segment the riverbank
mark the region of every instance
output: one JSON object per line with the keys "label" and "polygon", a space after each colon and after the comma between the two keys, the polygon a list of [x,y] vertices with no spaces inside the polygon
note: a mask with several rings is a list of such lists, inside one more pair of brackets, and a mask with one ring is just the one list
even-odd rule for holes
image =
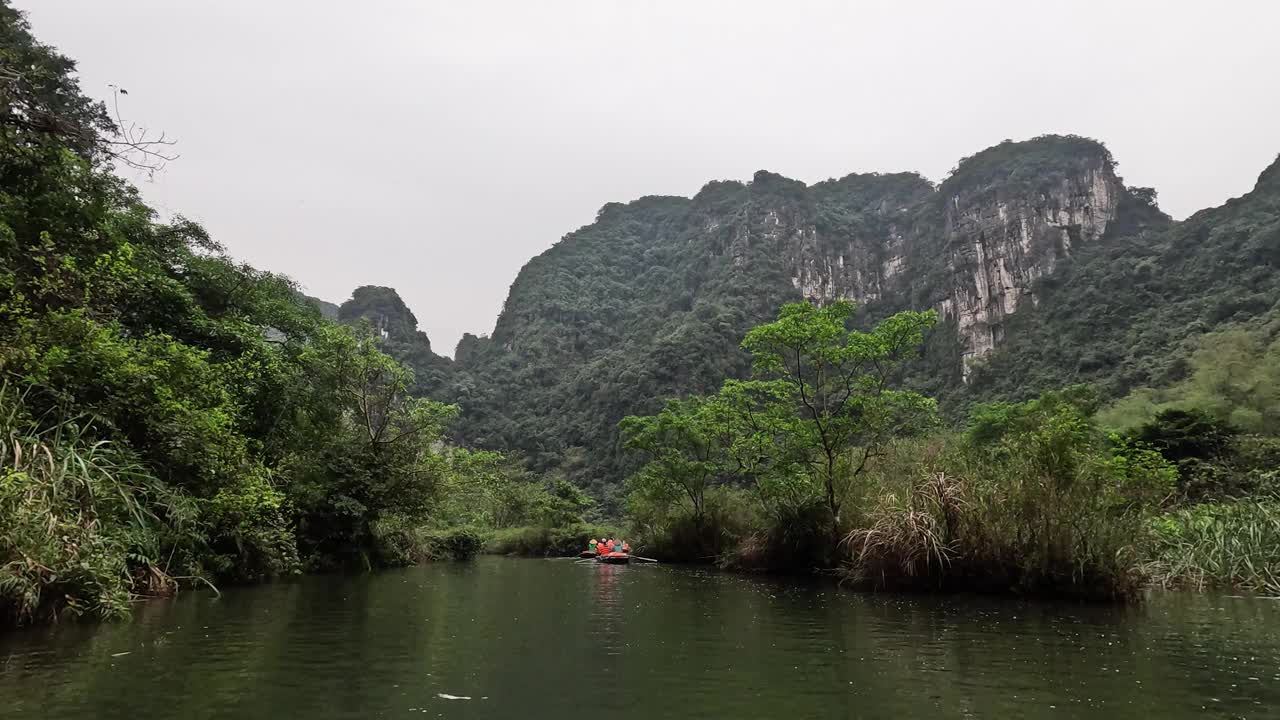
{"label": "riverbank", "polygon": [[[890,512],[879,510],[866,526],[848,529],[835,544],[827,543],[821,522],[793,522],[783,527],[762,525],[760,518],[719,512],[710,514],[701,530],[687,514],[668,519],[665,524],[647,525],[633,535],[638,551],[666,562],[711,565],[729,571],[778,575],[817,574],[837,577],[842,586],[868,591],[972,592],[1133,602],[1152,589],[1175,589],[1196,592],[1225,591],[1280,595],[1280,499],[1250,498],[1187,505],[1131,523],[1098,531],[1107,544],[1076,546],[1074,555],[1010,558],[988,543],[993,532],[1007,532],[1014,536],[1028,529],[995,524],[993,529],[969,529],[983,511],[958,501],[963,490],[945,487],[941,477],[916,489],[918,494]],[[741,498],[730,493],[712,495],[709,506],[720,509],[721,503],[742,507]],[[950,491],[955,506],[949,518],[938,506]]]}

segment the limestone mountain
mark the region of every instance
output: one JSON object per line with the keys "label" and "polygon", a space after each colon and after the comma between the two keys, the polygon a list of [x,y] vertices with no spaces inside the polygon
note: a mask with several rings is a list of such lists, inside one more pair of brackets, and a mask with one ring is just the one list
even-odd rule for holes
{"label": "limestone mountain", "polygon": [[372,330],[381,340],[383,350],[396,359],[412,368],[415,373],[414,393],[421,396],[438,397],[445,395],[445,388],[451,377],[452,363],[449,358],[438,355],[433,351],[428,336],[418,328],[418,320],[394,289],[380,286],[360,286],[353,291],[352,297],[337,307],[336,320],[349,324],[369,323]]}
{"label": "limestone mountain", "polygon": [[723,379],[748,370],[737,343],[749,328],[774,316],[779,304],[804,298],[820,303],[843,297],[860,303],[864,322],[901,309],[937,308],[943,320],[909,381],[939,398],[953,416],[976,399],[1029,395],[1046,387],[1083,380],[1101,382],[1113,393],[1176,376],[1179,365],[1167,348],[1220,322],[1273,310],[1277,293],[1274,249],[1275,191],[1262,183],[1250,196],[1176,225],[1156,207],[1153,189],[1126,187],[1107,148],[1095,141],[1075,136],[1046,136],[1023,142],[1006,142],[964,159],[938,186],[915,173],[855,174],[809,186],[762,170],[749,183],[713,181],[692,198],[657,196],[603,206],[594,223],[569,234],[520,270],[490,337],[464,336],[446,393],[464,407],[458,432],[470,443],[522,451],[536,470],[557,469],[607,496],[628,468],[617,447],[616,423],[627,414],[654,412],[663,397],[710,391]]}
{"label": "limestone mountain", "polygon": [[1020,398],[1035,390],[1078,383],[1094,384],[1108,397],[1117,397],[1138,386],[1165,387],[1186,377],[1187,362],[1201,335],[1224,326],[1256,329],[1273,338],[1280,330],[1280,162],[1278,158],[1262,173],[1252,191],[1221,206],[1201,211],[1183,221],[1161,227],[1156,223],[1139,232],[1117,232],[1114,238],[1081,248],[1059,270],[1035,283],[1037,303],[1006,321],[1001,348],[976,366],[964,390],[973,397],[1003,399]]}

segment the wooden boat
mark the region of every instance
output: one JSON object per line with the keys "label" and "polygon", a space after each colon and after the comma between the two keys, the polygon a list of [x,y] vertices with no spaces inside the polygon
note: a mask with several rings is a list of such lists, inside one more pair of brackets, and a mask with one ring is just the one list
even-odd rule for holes
{"label": "wooden boat", "polygon": [[629,553],[617,552],[611,552],[598,556],[598,561],[609,564],[628,564],[631,559]]}

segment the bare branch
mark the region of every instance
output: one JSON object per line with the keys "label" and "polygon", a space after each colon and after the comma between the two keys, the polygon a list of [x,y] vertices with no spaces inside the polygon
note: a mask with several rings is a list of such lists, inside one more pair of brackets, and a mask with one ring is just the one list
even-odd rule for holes
{"label": "bare branch", "polygon": [[104,146],[106,154],[115,161],[127,167],[144,172],[150,179],[168,163],[177,159],[181,156],[171,150],[178,141],[169,139],[163,131],[158,138],[150,137],[148,128],[140,128],[134,123],[126,123],[123,119],[119,105],[120,94],[128,94],[117,86],[111,85],[113,93],[113,106],[118,135],[116,139],[106,140]]}

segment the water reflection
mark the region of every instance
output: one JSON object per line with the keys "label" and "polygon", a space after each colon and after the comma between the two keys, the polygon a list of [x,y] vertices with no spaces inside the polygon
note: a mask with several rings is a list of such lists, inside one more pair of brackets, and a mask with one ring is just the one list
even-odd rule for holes
{"label": "water reflection", "polygon": [[1044,604],[1001,599],[853,594],[824,583],[767,580],[679,568],[483,558],[473,565],[434,565],[364,577],[315,577],[273,586],[225,591],[221,598],[198,593],[142,607],[129,624],[34,629],[0,637],[0,716],[7,718],[308,718],[441,717],[472,718],[739,718],[1164,717],[1280,717],[1280,603],[1258,599],[1161,594],[1141,608]]}

